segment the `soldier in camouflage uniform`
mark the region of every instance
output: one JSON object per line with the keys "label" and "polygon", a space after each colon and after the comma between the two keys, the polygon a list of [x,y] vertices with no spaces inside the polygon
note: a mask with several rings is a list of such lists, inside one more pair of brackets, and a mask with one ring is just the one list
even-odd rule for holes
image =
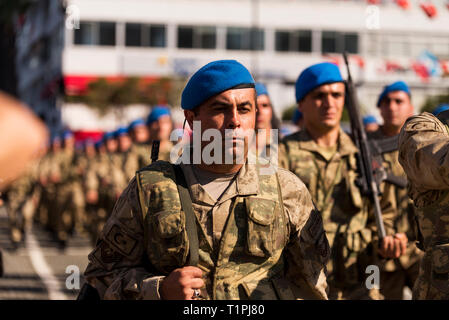
{"label": "soldier in camouflage uniform", "polygon": [[[404,181],[402,186],[398,184],[394,185],[395,193],[394,191],[397,210],[394,220],[395,237],[404,240],[407,245],[406,252],[398,258],[388,260],[382,266],[382,270],[380,280],[380,291],[386,299],[391,299],[398,300],[403,298],[403,288],[406,286],[412,289],[419,272],[419,263],[424,253],[418,249],[415,244],[416,240],[416,228],[414,207],[412,202],[407,193],[406,184],[406,176],[398,160],[399,150],[394,151],[382,154],[382,163],[389,176],[393,176],[397,180]],[[411,97],[409,87],[403,82],[395,82],[385,87],[378,100],[377,106],[378,106],[384,123],[374,132],[368,134],[369,139],[382,139],[399,135],[401,129],[407,118],[413,115],[414,109],[411,103]]]}
{"label": "soldier in camouflage uniform", "polygon": [[[140,170],[117,202],[94,250],[89,256],[89,264],[85,273],[87,281],[96,288],[103,299],[194,299],[200,297],[207,299],[285,299],[304,298],[327,299],[325,267],[330,251],[319,213],[315,210],[310,195],[301,180],[284,169],[269,174],[261,175],[257,165],[248,160],[242,164],[236,162],[192,165],[184,163],[177,167],[184,174],[193,205],[193,219],[197,228],[199,261],[192,266],[185,266],[192,257],[189,251],[195,237],[187,236],[186,213],[182,209],[173,165],[165,161],[158,161]],[[202,129],[215,128],[223,134],[226,128],[238,134],[239,130],[254,130],[256,115],[254,81],[246,68],[234,60],[211,62],[192,76],[183,93],[182,106],[190,126],[196,121],[201,121]],[[244,152],[235,146],[223,152]]]}
{"label": "soldier in camouflage uniform", "polygon": [[160,141],[159,156],[157,157],[161,160],[168,161],[170,160],[170,152],[173,148],[173,144],[170,140],[170,135],[172,131],[173,127],[170,110],[168,106],[155,106],[149,114],[146,122],[149,132],[150,139],[149,144],[151,147],[153,141],[156,140]]}
{"label": "soldier in camouflage uniform", "polygon": [[95,215],[90,219],[92,220],[90,233],[92,242],[94,243],[99,233],[112,210],[114,204],[126,186],[125,176],[121,166],[122,164],[121,157],[118,152],[118,143],[114,136],[114,132],[106,132],[103,138],[103,142],[106,147],[106,153],[99,153],[97,158],[89,169],[86,176],[86,183],[87,197],[90,204],[97,204]]}
{"label": "soldier in camouflage uniform", "polygon": [[33,195],[35,191],[36,171],[37,161],[28,165],[28,168],[21,176],[11,183],[6,192],[7,202],[7,207],[10,231],[10,238],[13,245],[16,249],[20,245],[24,238],[24,235],[26,228],[31,226],[35,205]]}
{"label": "soldier in camouflage uniform", "polygon": [[132,140],[129,134],[127,127],[121,127],[115,131],[115,138],[117,139],[118,145],[118,151],[120,162],[120,167],[123,172],[124,176],[124,184],[121,189],[124,189],[132,178],[126,171],[126,162],[129,157],[130,151],[131,153]]}
{"label": "soldier in camouflage uniform", "polygon": [[63,149],[57,158],[57,164],[53,167],[59,177],[59,180],[56,185],[56,210],[50,213],[52,221],[52,229],[56,236],[57,240],[62,247],[65,247],[69,237],[75,229],[75,225],[78,223],[77,218],[79,219],[79,211],[83,210],[81,186],[78,179],[80,174],[76,165],[75,140],[73,133],[66,131],[63,135]]}
{"label": "soldier in camouflage uniform", "polygon": [[257,154],[262,157],[271,160],[272,158],[277,160],[278,136],[272,136],[272,130],[276,130],[277,134],[279,134],[280,124],[279,120],[274,112],[270,97],[266,88],[262,83],[256,83],[255,88],[256,89],[257,101],[256,127],[257,133],[256,137],[257,143]]}
{"label": "soldier in camouflage uniform", "polygon": [[[369,290],[365,285],[366,266],[378,264],[377,253],[377,229],[371,203],[361,192],[356,185],[357,171],[356,155],[358,151],[351,139],[339,126],[344,104],[345,86],[337,66],[329,63],[320,63],[305,69],[298,78],[296,85],[296,95],[298,106],[304,117],[304,129],[284,138],[279,149],[279,165],[295,173],[306,185],[317,208],[322,214],[324,226],[330,243],[332,254],[328,266],[328,283],[330,288],[329,297],[333,299],[378,299],[382,297],[376,289]],[[392,198],[392,188],[383,186],[384,196],[380,201],[386,230],[392,232],[391,218],[394,213]],[[388,245],[379,250],[386,256],[394,254]],[[390,236],[385,244],[397,245]]]}
{"label": "soldier in camouflage uniform", "polygon": [[151,147],[148,142],[149,138],[149,132],[144,120],[138,119],[130,123],[128,127],[128,131],[133,141],[133,143],[125,161],[125,174],[127,181],[128,181],[134,177],[137,170],[144,167],[150,163],[150,157]]}
{"label": "soldier in camouflage uniform", "polygon": [[57,192],[56,184],[60,182],[60,174],[57,159],[60,155],[61,151],[61,138],[58,136],[53,136],[51,143],[51,150],[44,158],[41,163],[39,175],[39,179],[42,190],[41,199],[39,206],[39,221],[42,226],[51,231],[55,221],[52,218],[57,210],[56,203],[56,190]]}
{"label": "soldier in camouflage uniform", "polygon": [[77,173],[76,177],[77,197],[74,202],[75,202],[76,212],[76,223],[75,228],[79,234],[86,234],[89,224],[88,212],[90,211],[89,205],[86,200],[86,191],[85,178],[87,174],[89,168],[91,164],[94,160],[96,153],[95,145],[93,139],[86,139],[83,144],[82,152],[79,152],[76,156],[75,162],[76,172]]}
{"label": "soldier in camouflage uniform", "polygon": [[413,289],[413,299],[449,299],[449,178],[449,125],[449,111],[444,111],[435,116],[426,112],[408,119],[401,130],[399,138],[399,161],[408,177],[408,193],[417,208],[416,212],[418,225],[418,232],[419,245],[425,252],[420,265],[420,272]]}

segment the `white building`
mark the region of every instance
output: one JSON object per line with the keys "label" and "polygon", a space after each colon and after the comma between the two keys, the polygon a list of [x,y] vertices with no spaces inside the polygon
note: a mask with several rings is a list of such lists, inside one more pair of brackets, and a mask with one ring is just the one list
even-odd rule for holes
{"label": "white building", "polygon": [[[419,1],[410,1],[410,9],[404,10],[392,0],[385,0],[378,6],[369,5],[366,1],[318,0],[312,1],[290,0],[69,0],[72,9],[69,19],[79,18],[80,29],[67,28],[63,61],[63,69],[67,84],[79,82],[94,76],[188,76],[207,62],[218,59],[237,59],[249,68],[258,81],[264,82],[267,86],[278,114],[282,109],[295,103],[294,84],[300,72],[310,64],[325,61],[338,61],[342,72],[346,75],[340,52],[349,51],[353,78],[359,83],[359,97],[366,112],[376,113],[375,103],[382,87],[386,84],[400,79],[406,81],[411,87],[415,108],[420,107],[426,96],[439,93],[449,88],[449,77],[443,77],[445,71],[449,76],[449,7],[445,0],[433,1],[438,11],[437,17],[429,18],[419,6]],[[433,75],[425,79],[417,74],[424,64],[426,73],[433,66]],[[438,65],[423,54],[427,51],[439,58]]]}

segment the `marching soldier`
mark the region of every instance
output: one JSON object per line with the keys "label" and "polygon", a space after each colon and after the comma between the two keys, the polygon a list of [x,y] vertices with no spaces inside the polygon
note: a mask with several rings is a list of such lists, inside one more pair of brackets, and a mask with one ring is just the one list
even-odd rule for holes
{"label": "marching soldier", "polygon": [[106,132],[103,137],[103,142],[106,147],[106,153],[100,152],[97,159],[89,169],[86,178],[87,199],[90,204],[97,204],[96,215],[92,218],[91,231],[90,231],[92,243],[95,243],[97,237],[109,215],[112,211],[115,202],[120,195],[126,185],[124,173],[121,167],[122,162],[120,154],[118,154],[118,143],[114,136],[114,132]]}
{"label": "marching soldier", "polygon": [[[90,256],[85,275],[89,284],[96,288],[101,299],[262,299],[327,298],[325,268],[330,253],[320,214],[315,210],[311,197],[304,185],[296,176],[283,169],[264,175],[246,153],[241,132],[254,132],[256,119],[254,80],[246,68],[235,60],[223,60],[209,63],[196,72],[190,79],[183,92],[181,105],[191,128],[195,120],[201,122],[201,134],[208,129],[216,129],[223,135],[228,128],[234,133],[232,147],[223,147],[222,140],[216,142],[223,152],[221,160],[207,165],[204,158],[197,164],[190,164],[189,149],[199,155],[207,143],[199,141],[200,149],[195,149],[195,142],[186,151],[185,162],[175,166],[165,161],[158,161],[140,170],[117,202],[96,246]],[[223,162],[224,155],[243,156],[243,162],[233,161]]]}
{"label": "marching soldier", "polygon": [[161,160],[170,161],[170,151],[172,150],[173,144],[170,140],[170,135],[172,131],[173,127],[170,110],[167,106],[155,106],[152,110],[148,116],[146,123],[149,131],[150,141],[149,145],[152,145],[153,141],[157,140],[160,141],[159,154],[159,159]]}
{"label": "marching soldier", "polygon": [[[377,263],[377,229],[372,206],[368,198],[363,196],[356,183],[358,173],[356,158],[357,149],[349,136],[339,127],[345,100],[345,85],[337,66],[330,63],[319,63],[306,68],[300,75],[296,83],[296,101],[304,119],[304,129],[284,138],[280,146],[280,166],[288,169],[297,175],[306,185],[317,208],[321,213],[331,248],[331,259],[328,265],[329,299],[381,299],[378,290],[370,290],[365,286],[366,266]],[[388,231],[392,232],[391,217],[394,212],[390,188],[385,188],[381,204],[382,211]],[[395,252],[389,246],[396,248],[399,243],[389,236],[384,241],[385,246],[378,250],[384,256],[393,256]]]}
{"label": "marching soldier", "polygon": [[75,139],[73,133],[66,130],[63,134],[63,149],[57,158],[57,162],[54,168],[58,177],[56,185],[56,197],[54,201],[56,202],[56,210],[50,214],[52,220],[53,230],[55,232],[56,238],[62,248],[65,248],[69,237],[74,232],[77,216],[77,212],[81,206],[82,196],[81,190],[77,180],[78,175],[75,158]]}
{"label": "marching soldier", "polygon": [[[387,181],[390,176],[401,182],[394,184],[396,205],[397,210],[394,220],[395,237],[401,240],[407,247],[405,253],[398,258],[387,260],[382,267],[380,279],[380,290],[385,299],[399,300],[403,298],[403,290],[405,286],[412,288],[418,276],[419,270],[419,262],[423,255],[421,251],[415,245],[416,239],[416,231],[415,214],[413,204],[407,194],[406,183],[406,176],[398,160],[398,149],[390,152],[382,154],[382,164],[388,174]],[[371,139],[381,139],[398,136],[401,129],[407,118],[413,115],[414,109],[411,103],[411,94],[409,88],[406,83],[399,81],[385,86],[378,100],[377,106],[383,119],[383,124],[375,131],[368,134]]]}
{"label": "marching soldier", "polygon": [[420,271],[413,289],[413,299],[438,300],[449,300],[449,294],[449,169],[449,111],[444,111],[435,116],[426,112],[408,119],[401,130],[399,138],[399,161],[408,177],[408,193],[417,208],[416,212],[418,225],[418,232],[419,247],[423,249],[425,253],[420,265]]}
{"label": "marching soldier", "polygon": [[[257,98],[256,128],[257,132],[256,136],[257,142],[257,154],[264,158],[269,159],[273,154],[277,154],[277,150],[270,150],[273,148],[277,149],[278,145],[278,140],[277,142],[280,126],[280,121],[275,115],[267,89],[262,83],[256,83],[255,86]],[[277,130],[277,135],[273,138],[271,130]]]}
{"label": "marching soldier", "polygon": [[132,121],[128,128],[129,134],[133,141],[130,151],[129,151],[126,159],[124,168],[127,181],[130,181],[134,176],[138,169],[142,168],[149,164],[150,164],[150,152],[151,148],[148,142],[149,138],[149,132],[144,120],[140,119]]}

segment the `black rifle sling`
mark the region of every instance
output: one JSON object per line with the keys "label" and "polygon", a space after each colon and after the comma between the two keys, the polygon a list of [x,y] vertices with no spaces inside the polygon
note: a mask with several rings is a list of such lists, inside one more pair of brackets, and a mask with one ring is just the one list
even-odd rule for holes
{"label": "black rifle sling", "polygon": [[197,266],[199,261],[199,244],[195,213],[194,214],[191,198],[188,189],[184,174],[180,166],[178,165],[173,165],[176,177],[176,181],[177,185],[182,208],[185,214],[186,224],[186,230],[189,241],[189,260],[188,265],[193,266]]}

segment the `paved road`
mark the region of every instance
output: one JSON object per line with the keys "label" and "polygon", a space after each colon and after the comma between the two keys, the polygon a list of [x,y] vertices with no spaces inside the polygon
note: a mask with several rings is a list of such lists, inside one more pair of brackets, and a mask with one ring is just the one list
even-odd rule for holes
{"label": "paved road", "polygon": [[[88,239],[81,236],[75,236],[69,240],[67,248],[63,250],[59,249],[57,245],[52,239],[49,233],[37,226],[28,231],[23,246],[14,250],[9,240],[6,211],[0,207],[0,247],[3,253],[4,275],[0,279],[0,300],[18,299],[44,300],[71,300],[76,299],[79,291],[76,287],[77,281],[76,270],[79,270],[79,282],[80,288],[84,281],[82,274],[87,266],[87,256],[92,249]],[[65,285],[68,281],[69,288]]]}

